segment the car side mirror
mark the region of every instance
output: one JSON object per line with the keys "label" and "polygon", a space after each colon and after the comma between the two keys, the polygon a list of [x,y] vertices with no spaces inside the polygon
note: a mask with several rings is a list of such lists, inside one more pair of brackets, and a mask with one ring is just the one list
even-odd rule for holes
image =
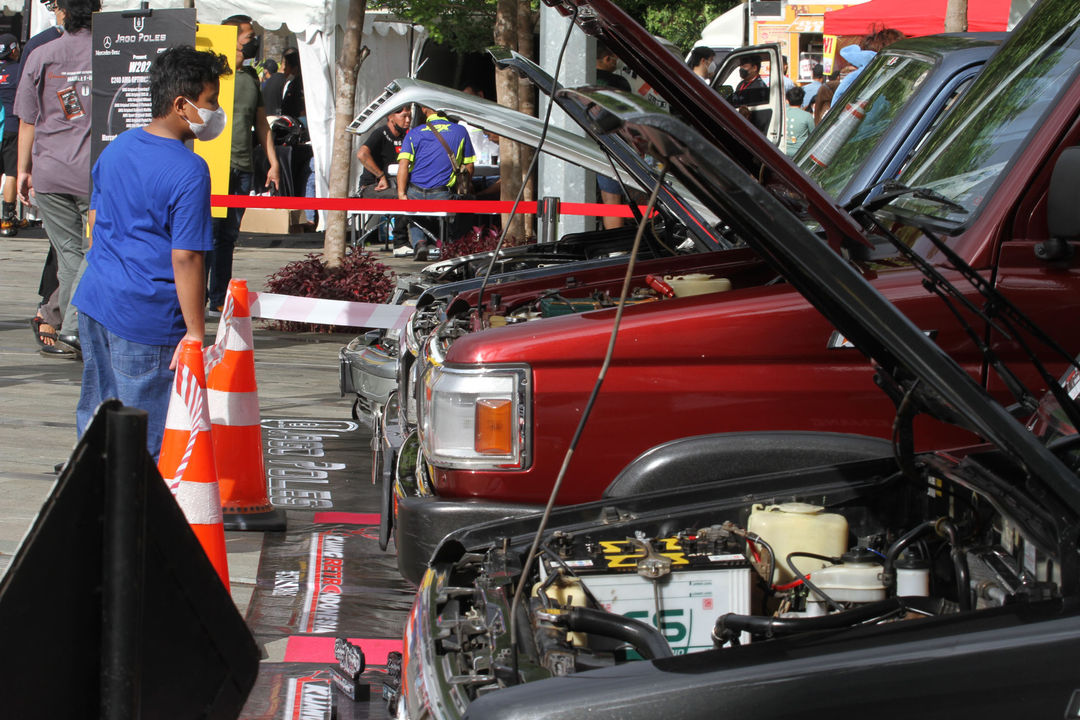
{"label": "car side mirror", "polygon": [[1047,201],[1048,233],[1049,239],[1035,246],[1035,255],[1045,261],[1068,260],[1073,254],[1074,250],[1069,240],[1080,239],[1080,205],[1077,201],[1077,187],[1080,187],[1080,147],[1068,147],[1061,153],[1055,165],[1050,182]]}

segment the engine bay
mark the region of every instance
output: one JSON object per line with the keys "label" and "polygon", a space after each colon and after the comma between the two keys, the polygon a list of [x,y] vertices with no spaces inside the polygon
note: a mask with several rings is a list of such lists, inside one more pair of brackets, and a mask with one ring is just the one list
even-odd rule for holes
{"label": "engine bay", "polygon": [[658,520],[606,507],[601,523],[572,530],[557,529],[547,535],[525,584],[525,593],[516,616],[516,641],[511,642],[508,621],[525,549],[507,539],[437,569],[436,613],[440,637],[435,648],[458,692],[472,699],[500,687],[632,662],[706,651],[725,652],[787,636],[969,613],[1011,604],[1060,598],[1060,564],[981,494],[943,474],[929,473],[921,486],[901,475],[881,479],[856,492],[797,494],[706,505]]}

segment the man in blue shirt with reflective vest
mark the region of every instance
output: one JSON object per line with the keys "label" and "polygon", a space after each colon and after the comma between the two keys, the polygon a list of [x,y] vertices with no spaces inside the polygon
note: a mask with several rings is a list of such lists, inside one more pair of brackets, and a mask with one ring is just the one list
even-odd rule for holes
{"label": "man in blue shirt with reflective vest", "polygon": [[[397,175],[398,199],[449,200],[456,181],[455,165],[471,177],[475,160],[475,152],[466,129],[440,115],[433,108],[420,104],[421,116],[427,119],[425,123],[415,123],[402,142]],[[432,236],[418,227],[419,219],[414,219],[410,226],[410,241],[417,260],[426,260],[430,249],[434,244],[428,239]]]}

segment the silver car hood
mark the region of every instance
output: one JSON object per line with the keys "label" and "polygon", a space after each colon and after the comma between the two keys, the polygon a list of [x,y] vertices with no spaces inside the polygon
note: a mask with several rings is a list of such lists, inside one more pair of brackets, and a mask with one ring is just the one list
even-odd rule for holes
{"label": "silver car hood", "polygon": [[[532,147],[536,146],[543,130],[542,120],[502,106],[494,102],[432,83],[408,78],[400,78],[391,82],[380,96],[370,103],[348,126],[347,131],[364,136],[372,130],[385,124],[385,118],[395,109],[407,103],[422,103],[470,125]],[[612,169],[605,155],[595,142],[584,134],[578,135],[554,126],[549,126],[543,150],[555,157],[592,171],[611,176]],[[640,185],[624,171],[619,174],[628,183],[640,190]]]}

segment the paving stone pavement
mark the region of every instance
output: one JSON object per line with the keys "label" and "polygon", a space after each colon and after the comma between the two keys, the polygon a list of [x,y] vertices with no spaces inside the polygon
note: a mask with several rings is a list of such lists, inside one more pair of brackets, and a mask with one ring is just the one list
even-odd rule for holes
{"label": "paving stone pavement", "polygon": [[[75,443],[75,408],[80,389],[81,362],[40,355],[29,324],[38,302],[37,289],[41,271],[49,246],[40,228],[28,228],[13,238],[0,238],[0,458],[0,574],[5,568],[55,482],[54,465],[66,459]],[[338,396],[337,351],[351,336],[314,333],[285,333],[259,328],[256,322],[256,360],[262,415],[284,417],[350,417],[350,400]],[[289,262],[322,249],[322,233],[300,235],[242,235],[234,257],[234,277],[247,278],[251,290],[264,290],[266,277]],[[227,542],[234,600],[243,613],[252,590],[261,544],[260,533],[228,533]],[[402,273],[419,266],[410,259],[396,259],[376,249],[377,257]],[[216,327],[212,320],[206,329],[211,338]]]}

